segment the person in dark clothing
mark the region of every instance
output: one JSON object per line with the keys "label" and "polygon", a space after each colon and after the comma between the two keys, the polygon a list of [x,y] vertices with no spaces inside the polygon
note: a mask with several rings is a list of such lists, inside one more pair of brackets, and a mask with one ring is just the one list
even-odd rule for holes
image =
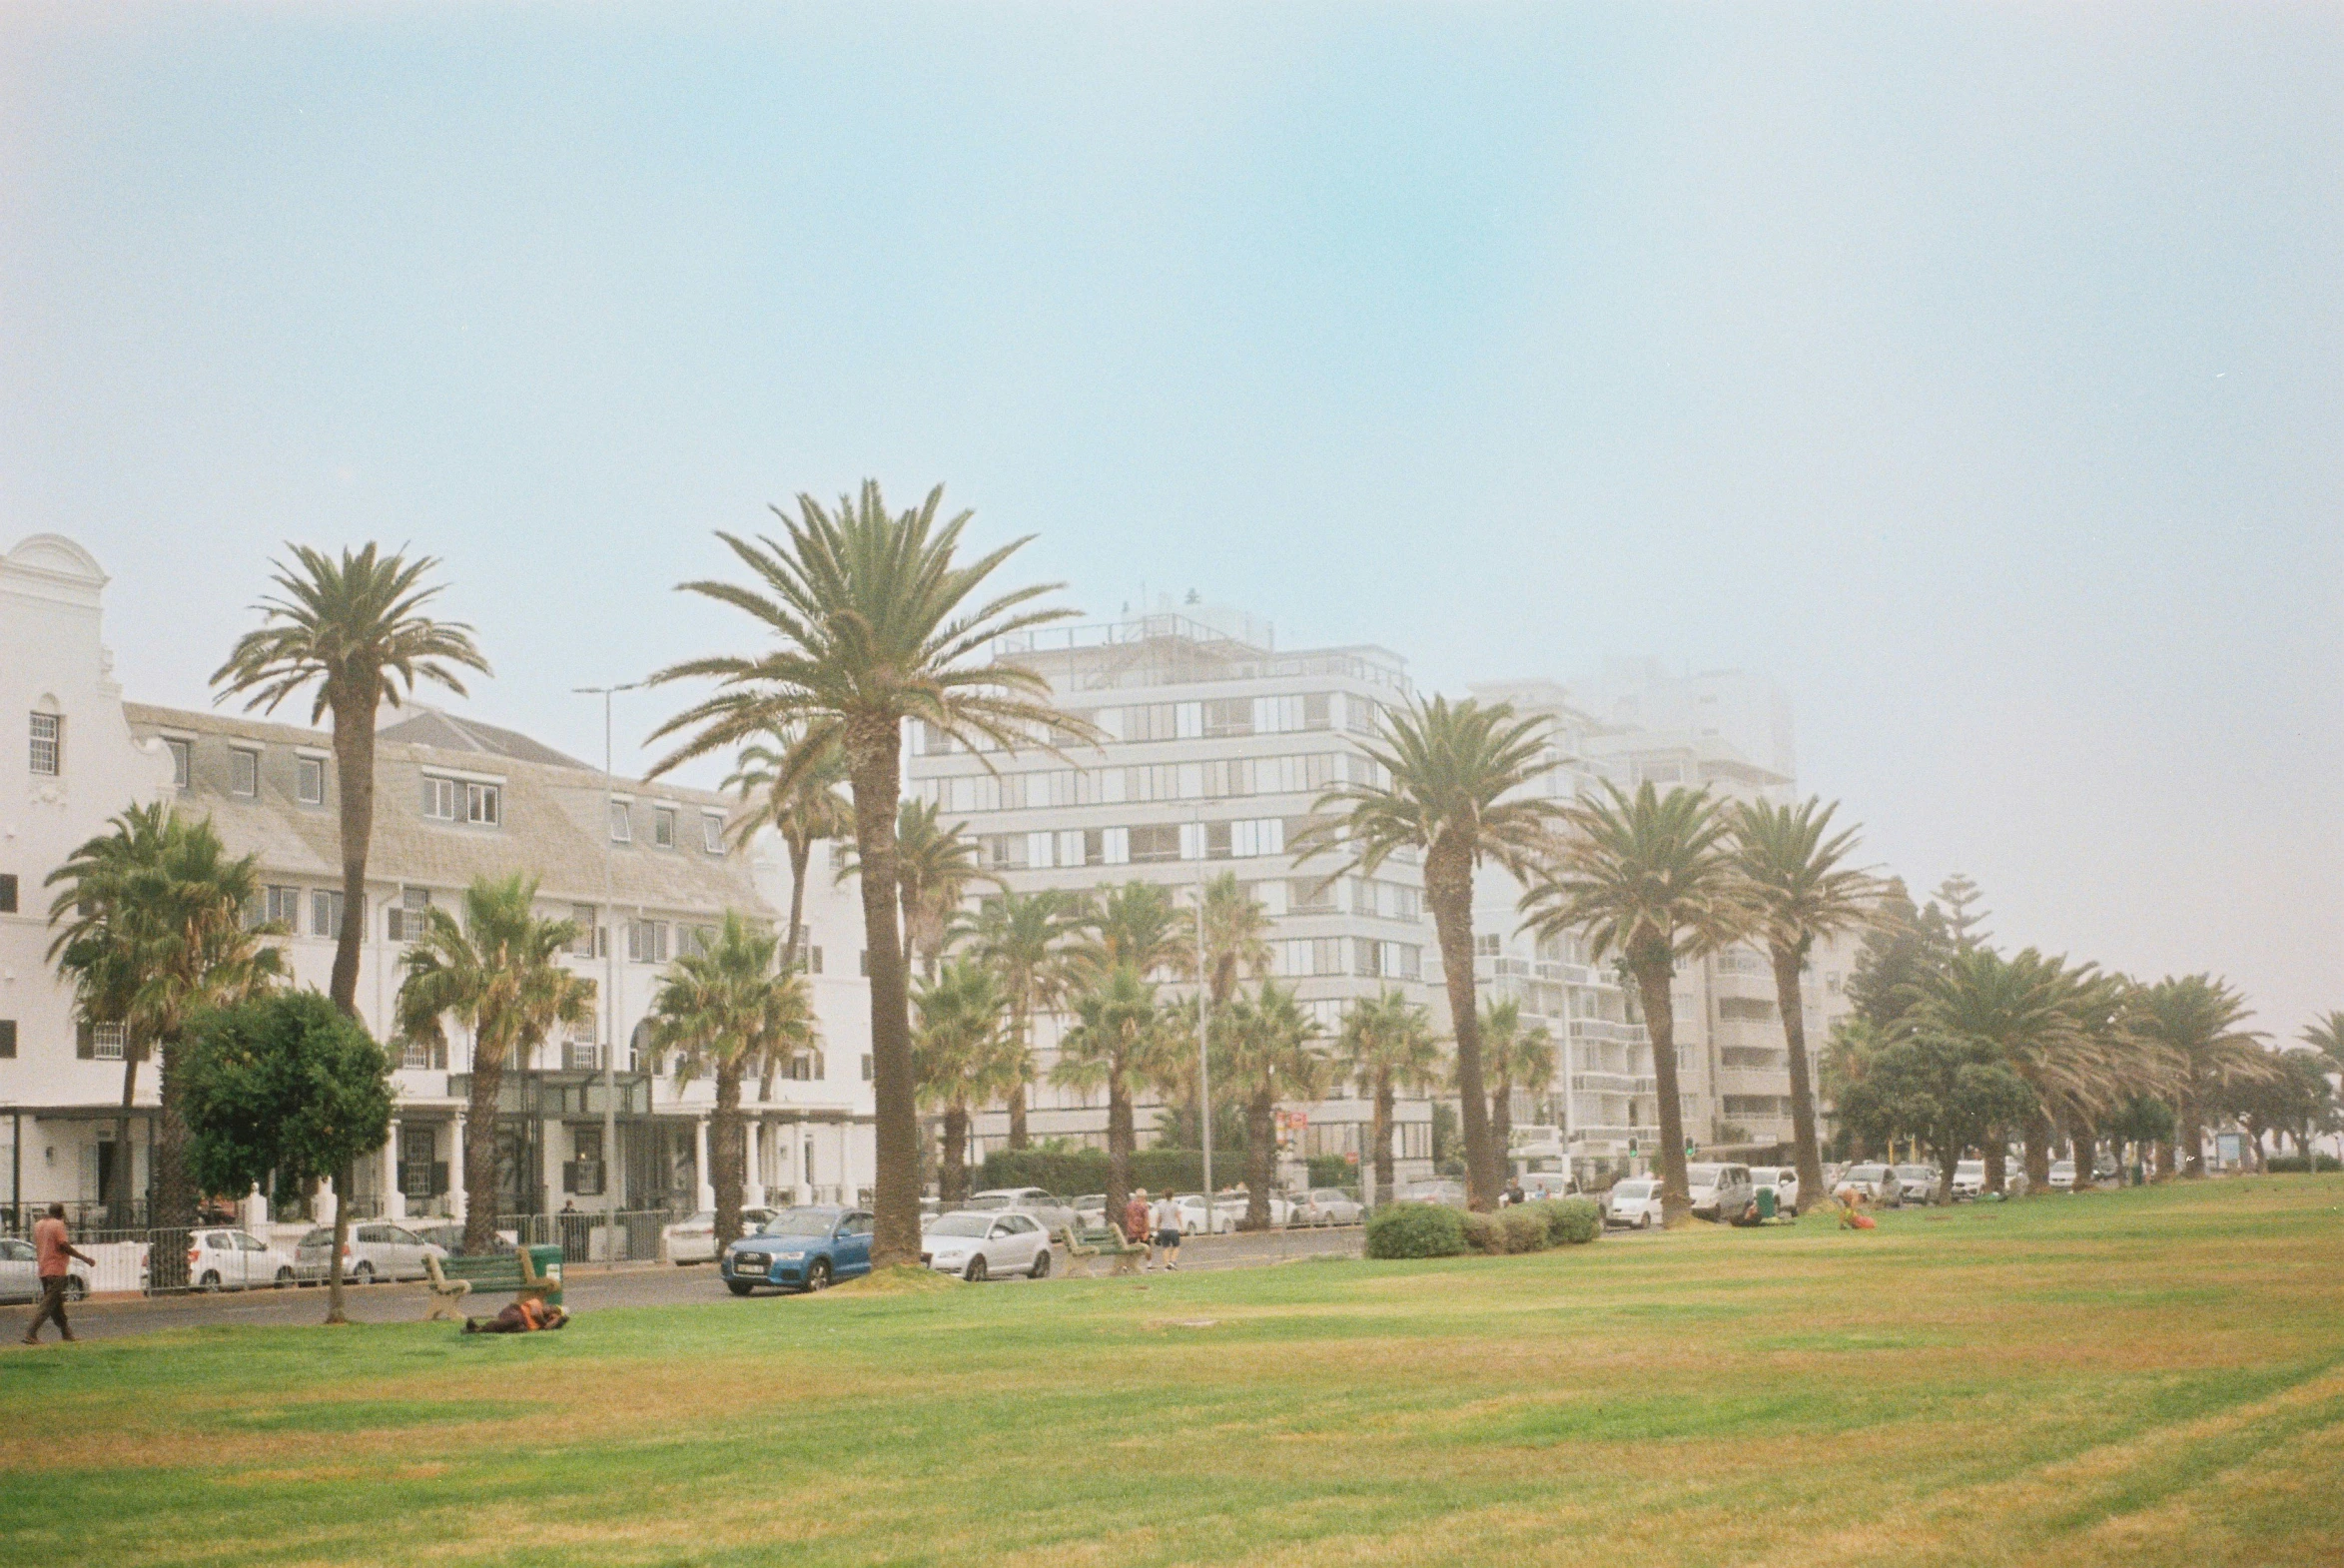
{"label": "person in dark clothing", "polygon": [[37,1344],[43,1323],[54,1320],[64,1341],[75,1340],[65,1312],[65,1298],[70,1279],[69,1259],[77,1259],[94,1267],[96,1261],[70,1243],[63,1202],[52,1202],[45,1217],[35,1223],[32,1237],[37,1250],[37,1277],[42,1290],[41,1302],[22,1340],[26,1345]]}
{"label": "person in dark clothing", "polygon": [[531,1297],[516,1300],[503,1308],[495,1317],[485,1320],[466,1318],[463,1333],[521,1333],[562,1328],[569,1319],[562,1307]]}

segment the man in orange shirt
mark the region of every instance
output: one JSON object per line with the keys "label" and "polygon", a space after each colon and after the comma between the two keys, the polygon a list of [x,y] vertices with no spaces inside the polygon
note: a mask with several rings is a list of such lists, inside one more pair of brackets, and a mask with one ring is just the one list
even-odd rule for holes
{"label": "man in orange shirt", "polygon": [[24,1336],[24,1344],[37,1344],[42,1325],[53,1318],[66,1342],[76,1338],[70,1329],[64,1306],[69,1277],[69,1258],[95,1266],[95,1260],[70,1244],[62,1202],[52,1202],[46,1216],[35,1223],[32,1236],[38,1252],[37,1273],[43,1291],[41,1304]]}

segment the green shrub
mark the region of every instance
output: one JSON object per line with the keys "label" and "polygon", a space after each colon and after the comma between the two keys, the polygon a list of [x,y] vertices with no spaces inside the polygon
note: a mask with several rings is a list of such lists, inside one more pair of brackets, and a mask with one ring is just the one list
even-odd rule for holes
{"label": "green shrub", "polygon": [[1603,1230],[1600,1205],[1593,1199],[1584,1195],[1544,1200],[1525,1206],[1539,1212],[1547,1230],[1547,1245],[1581,1244],[1597,1240]]}
{"label": "green shrub", "polygon": [[[1110,1161],[1102,1150],[1030,1150],[998,1151],[986,1157],[976,1184],[978,1189],[1035,1186],[1068,1197],[1107,1190]],[[1202,1164],[1199,1150],[1150,1149],[1135,1152],[1132,1162],[1132,1183],[1152,1191],[1200,1191],[1202,1184]]]}
{"label": "green shrub", "polygon": [[1308,1184],[1313,1187],[1351,1188],[1358,1184],[1359,1177],[1358,1169],[1341,1155],[1309,1156],[1306,1163]]}
{"label": "green shrub", "polygon": [[1466,1245],[1473,1250],[1492,1255],[1502,1255],[1507,1249],[1505,1233],[1494,1214],[1471,1211],[1459,1211],[1459,1219]]}
{"label": "green shrub", "polygon": [[[2306,1174],[2313,1169],[2304,1156],[2285,1156],[2281,1157],[2269,1157],[2266,1162],[2266,1170],[2271,1174]],[[2322,1154],[2315,1157],[2317,1172],[2335,1172],[2342,1168],[2335,1157]]]}
{"label": "green shrub", "polygon": [[1529,1204],[1517,1204],[1500,1209],[1496,1217],[1502,1236],[1505,1250],[1510,1253],[1523,1253],[1541,1250],[1550,1244],[1548,1217],[1532,1211]]}
{"label": "green shrub", "polygon": [[1369,1258],[1405,1258],[1451,1256],[1468,1250],[1460,1212],[1445,1206],[1413,1202],[1399,1202],[1378,1207],[1368,1217],[1365,1228],[1365,1252]]}

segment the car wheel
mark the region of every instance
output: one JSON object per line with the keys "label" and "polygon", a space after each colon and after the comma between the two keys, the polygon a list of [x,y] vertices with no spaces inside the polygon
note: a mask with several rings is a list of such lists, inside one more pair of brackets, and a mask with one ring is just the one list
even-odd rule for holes
{"label": "car wheel", "polygon": [[218,1292],[221,1288],[222,1282],[220,1274],[215,1270],[207,1270],[202,1276],[199,1282],[199,1287],[208,1292]]}
{"label": "car wheel", "polygon": [[1636,1221],[1636,1228],[1641,1230],[1650,1228],[1651,1221],[1650,1211],[1640,1212]]}
{"label": "car wheel", "polygon": [[1037,1253],[1030,1271],[1030,1278],[1040,1280],[1048,1277],[1052,1264],[1051,1252],[1045,1249]]}
{"label": "car wheel", "polygon": [[988,1269],[986,1260],[981,1254],[972,1258],[965,1270],[964,1277],[970,1283],[984,1282],[988,1276]]}
{"label": "car wheel", "polygon": [[372,1264],[367,1262],[360,1262],[352,1277],[353,1283],[361,1287],[371,1285],[374,1281],[374,1270]]}
{"label": "car wheel", "polygon": [[816,1258],[809,1267],[807,1279],[807,1288],[811,1291],[819,1291],[828,1287],[832,1280],[832,1268],[828,1259]]}
{"label": "car wheel", "polygon": [[88,1285],[78,1276],[69,1275],[64,1290],[65,1299],[70,1302],[80,1302],[88,1295]]}
{"label": "car wheel", "polygon": [[289,1266],[281,1266],[277,1271],[275,1277],[275,1287],[281,1289],[291,1288],[295,1282],[294,1270]]}
{"label": "car wheel", "polygon": [[751,1294],[753,1287],[750,1283],[736,1281],[726,1281],[732,1294],[739,1297],[745,1297]]}

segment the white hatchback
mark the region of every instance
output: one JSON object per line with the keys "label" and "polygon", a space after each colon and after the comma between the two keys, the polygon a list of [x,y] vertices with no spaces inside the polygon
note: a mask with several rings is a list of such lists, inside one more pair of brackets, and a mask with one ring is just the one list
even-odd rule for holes
{"label": "white hatchback", "polygon": [[1606,1225],[1648,1229],[1663,1222],[1662,1183],[1658,1177],[1630,1177],[1616,1182],[1605,1198],[1604,1217]]}
{"label": "white hatchback", "polygon": [[932,1269],[976,1282],[1000,1273],[1021,1273],[1036,1279],[1048,1276],[1053,1262],[1049,1234],[1035,1216],[1021,1212],[961,1210],[939,1215],[928,1223],[921,1236],[922,1262]]}
{"label": "white hatchback", "polygon": [[294,1254],[267,1244],[241,1228],[208,1228],[191,1231],[187,1256],[189,1283],[201,1290],[241,1289],[271,1286],[286,1288],[297,1283],[298,1264]]}
{"label": "white hatchback", "polygon": [[1796,1167],[1751,1167],[1751,1177],[1756,1188],[1774,1188],[1778,1212],[1796,1217],[1800,1207],[1800,1182]]}
{"label": "white hatchback", "polygon": [[[358,1285],[427,1276],[426,1256],[446,1257],[446,1249],[397,1224],[373,1220],[354,1223],[343,1261],[345,1280]],[[334,1230],[332,1225],[318,1225],[302,1237],[296,1248],[297,1271],[304,1280],[324,1281],[329,1277]]]}
{"label": "white hatchback", "polygon": [[[13,1302],[39,1301],[46,1289],[37,1272],[38,1251],[32,1242],[14,1238],[0,1238],[0,1301]],[[69,1259],[66,1292],[67,1301],[80,1301],[89,1293],[91,1282],[90,1266],[75,1259]]]}

